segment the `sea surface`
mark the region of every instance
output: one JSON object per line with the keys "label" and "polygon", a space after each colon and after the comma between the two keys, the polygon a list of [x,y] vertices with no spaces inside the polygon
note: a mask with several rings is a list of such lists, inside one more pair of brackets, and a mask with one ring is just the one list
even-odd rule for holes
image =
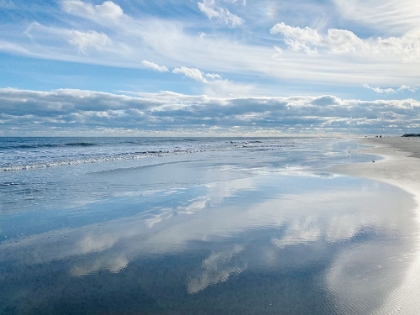
{"label": "sea surface", "polygon": [[372,162],[380,157],[357,153],[363,147],[357,139],[339,138],[0,138],[0,314],[374,314],[401,283],[413,256],[415,226],[412,219],[415,204],[411,196],[399,188],[378,182],[329,172],[327,168],[335,164]]}

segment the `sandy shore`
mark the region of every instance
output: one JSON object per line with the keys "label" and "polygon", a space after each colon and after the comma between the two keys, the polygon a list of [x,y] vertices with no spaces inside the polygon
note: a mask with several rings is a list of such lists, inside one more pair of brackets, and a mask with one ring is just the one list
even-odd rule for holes
{"label": "sandy shore", "polygon": [[[333,172],[351,175],[381,181],[401,188],[412,194],[417,204],[415,220],[417,221],[420,230],[420,138],[387,137],[385,138],[373,138],[363,139],[364,142],[374,146],[373,148],[363,150],[363,152],[370,153],[384,157],[384,160],[361,164],[340,165],[332,168]],[[378,310],[374,314],[419,314],[420,304],[420,235],[418,235],[418,245],[415,251],[414,258],[410,267],[407,271],[406,276],[400,287],[396,288],[384,303],[382,308]]]}
{"label": "sandy shore", "polygon": [[420,138],[387,137],[389,138],[369,138],[362,141],[375,147],[362,151],[364,152],[382,156],[385,160],[376,161],[371,163],[343,165],[337,166],[332,168],[335,172],[348,174],[371,179],[379,180],[402,188],[408,191],[418,198],[420,194]]}

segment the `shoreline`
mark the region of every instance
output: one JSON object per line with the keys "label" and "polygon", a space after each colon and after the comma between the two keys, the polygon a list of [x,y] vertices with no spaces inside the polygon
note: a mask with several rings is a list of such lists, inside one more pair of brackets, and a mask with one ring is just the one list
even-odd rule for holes
{"label": "shoreline", "polygon": [[[413,209],[414,219],[420,231],[420,138],[386,137],[388,138],[373,138],[363,139],[361,143],[366,143],[374,146],[373,148],[361,149],[360,152],[378,155],[385,159],[368,163],[336,165],[328,169],[333,173],[349,175],[383,182],[400,188],[411,194],[417,205],[415,209]],[[420,303],[418,299],[420,295],[420,258],[420,233],[416,233],[415,237],[417,246],[413,250],[413,259],[400,286],[394,289],[380,308],[372,314],[417,314],[420,307]]]}
{"label": "shoreline", "polygon": [[407,191],[417,198],[420,198],[420,138],[408,140],[409,138],[388,137],[379,139],[375,138],[362,139],[362,143],[373,145],[373,148],[362,149],[358,150],[359,152],[381,156],[383,160],[373,162],[336,165],[328,168],[332,172],[351,175],[359,177],[381,181],[401,188]]}

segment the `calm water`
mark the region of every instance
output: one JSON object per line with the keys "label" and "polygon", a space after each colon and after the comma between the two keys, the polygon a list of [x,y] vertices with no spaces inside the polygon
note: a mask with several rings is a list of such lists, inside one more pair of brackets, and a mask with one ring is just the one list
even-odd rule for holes
{"label": "calm water", "polygon": [[199,138],[0,138],[0,314],[373,314],[401,282],[412,257],[414,227],[412,221],[413,199],[403,191],[383,183],[328,173],[325,168],[333,164],[371,161],[372,157],[353,153],[360,146],[354,140],[294,138],[260,139]]}

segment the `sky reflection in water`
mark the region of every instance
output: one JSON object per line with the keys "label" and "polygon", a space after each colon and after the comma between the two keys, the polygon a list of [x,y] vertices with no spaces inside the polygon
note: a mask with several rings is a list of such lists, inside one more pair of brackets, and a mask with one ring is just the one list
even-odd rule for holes
{"label": "sky reflection in water", "polygon": [[[219,178],[217,182],[151,190],[146,194],[121,195],[75,207],[55,213],[48,211],[26,212],[2,217],[0,232],[7,237],[0,245],[1,300],[6,302],[0,307],[0,314],[48,314],[101,313],[216,314],[315,314],[368,313],[377,307],[400,281],[410,257],[412,227],[410,221],[413,202],[405,192],[381,183],[323,173],[302,173],[298,175],[270,172],[261,172],[251,176]],[[178,165],[178,173],[204,171],[189,165]],[[208,176],[228,174],[226,169],[212,170]],[[121,177],[130,175],[120,173],[106,176]],[[163,171],[157,167],[154,171],[164,175]]]}

